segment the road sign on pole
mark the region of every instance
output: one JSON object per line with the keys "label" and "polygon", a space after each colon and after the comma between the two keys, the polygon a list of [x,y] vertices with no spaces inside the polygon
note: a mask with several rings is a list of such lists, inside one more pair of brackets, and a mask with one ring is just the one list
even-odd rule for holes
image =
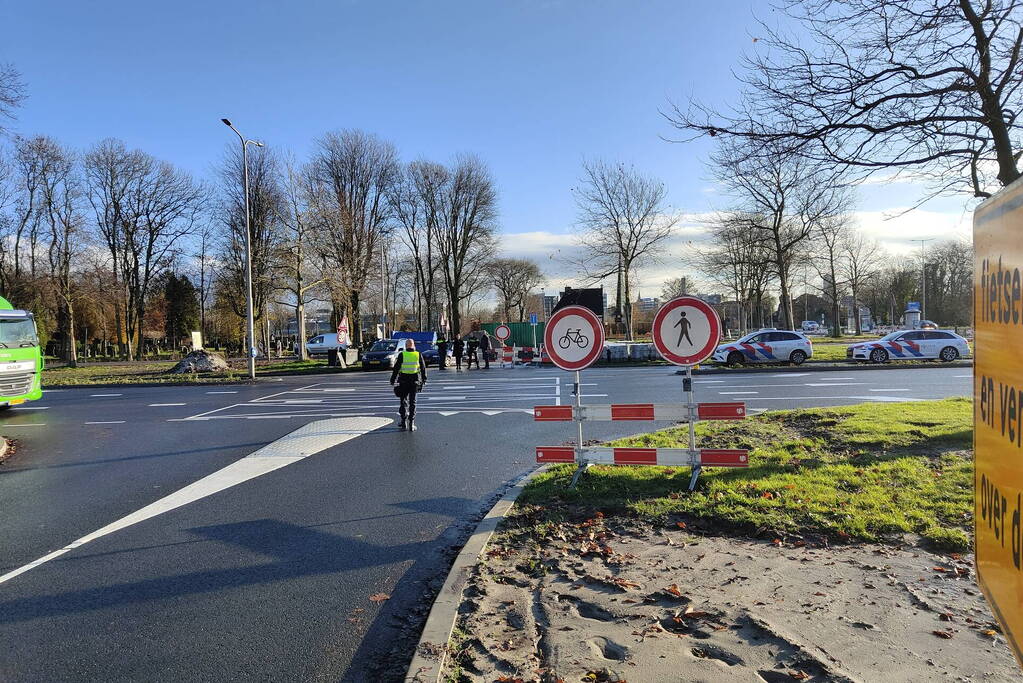
{"label": "road sign on pole", "polygon": [[974,400],[975,558],[978,582],[1022,668],[1023,665],[1023,559],[1023,460],[1020,456],[1020,446],[1023,441],[1023,361],[1019,353],[1019,342],[1023,329],[1023,307],[1020,296],[1020,283],[1023,270],[1023,249],[1019,241],[1020,226],[1023,222],[1023,184],[1016,182],[979,206],[974,215],[974,320],[975,327]]}
{"label": "road sign on pole", "polygon": [[660,355],[669,362],[677,365],[688,366],[698,363],[710,356],[720,342],[721,330],[720,320],[715,310],[707,303],[694,297],[682,296],[668,301],[656,312],[652,325],[652,333],[654,345]]}
{"label": "road sign on pole", "polygon": [[544,332],[544,345],[553,363],[562,370],[577,371],[586,368],[599,358],[604,349],[604,334],[603,325],[598,317],[587,308],[572,305],[562,308],[555,312],[547,323]]}
{"label": "road sign on pole", "polygon": [[530,324],[534,326],[538,324],[538,317],[536,313],[531,313],[530,316],[530,321],[529,319]]}
{"label": "road sign on pole", "polygon": [[498,340],[502,342],[502,344],[511,337],[511,330],[509,326],[502,323],[495,328],[495,333],[494,333]]}

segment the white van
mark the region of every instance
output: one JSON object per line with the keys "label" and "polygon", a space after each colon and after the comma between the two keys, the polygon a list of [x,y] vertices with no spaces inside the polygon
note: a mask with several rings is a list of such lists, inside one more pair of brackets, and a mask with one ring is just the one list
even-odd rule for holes
{"label": "white van", "polygon": [[337,333],[324,333],[311,338],[306,342],[306,350],[309,355],[326,355],[330,350],[339,348]]}

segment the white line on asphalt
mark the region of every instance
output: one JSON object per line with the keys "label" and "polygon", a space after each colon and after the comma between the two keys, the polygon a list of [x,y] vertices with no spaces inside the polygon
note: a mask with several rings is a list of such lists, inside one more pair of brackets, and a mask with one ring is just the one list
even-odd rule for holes
{"label": "white line on asphalt", "polygon": [[972,375],[956,375],[953,377],[958,378],[971,378],[974,376]]}
{"label": "white line on asphalt", "polygon": [[354,417],[329,420],[320,420],[307,424],[245,457],[191,484],[77,540],[62,548],[1,576],[1,584],[87,543],[112,533],[288,465],[391,423],[391,419],[370,417]]}
{"label": "white line on asphalt", "polygon": [[13,408],[13,410],[45,410],[51,408],[48,406],[22,406]]}
{"label": "white line on asphalt", "polygon": [[749,394],[757,394],[760,392],[754,391],[724,391],[720,392],[716,392],[722,395],[728,395]]}
{"label": "white line on asphalt", "polygon": [[420,400],[464,400],[468,397],[464,396],[421,396]]}
{"label": "white line on asphalt", "polygon": [[110,393],[108,394],[92,394],[89,396],[94,397],[118,397],[124,395],[120,393]]}
{"label": "white line on asphalt", "polygon": [[443,390],[460,390],[475,389],[475,386],[471,385],[462,385],[458,386],[445,386],[439,387]]}
{"label": "white line on asphalt", "polygon": [[21,427],[33,427],[46,426],[45,423],[26,423],[24,424],[4,424],[4,428]]}
{"label": "white line on asphalt", "polygon": [[438,415],[439,414],[442,416],[450,416],[458,414],[461,411],[439,411]]}
{"label": "white line on asphalt", "polygon": [[149,407],[158,407],[179,406],[183,406],[187,404],[182,402],[183,403],[157,403],[149,404],[148,408]]}
{"label": "white line on asphalt", "polygon": [[810,375],[812,373],[781,373],[777,374],[770,375],[775,378],[780,378],[784,377],[786,378],[793,377],[801,377]]}
{"label": "white line on asphalt", "polygon": [[827,382],[825,383],[805,383],[805,386],[817,387],[834,386],[845,386],[862,385],[867,383],[861,382]]}
{"label": "white line on asphalt", "polygon": [[875,395],[871,396],[853,396],[845,397],[850,399],[865,400],[883,402],[893,402],[916,401],[920,401],[925,399],[901,396],[897,397],[889,396],[880,396]]}
{"label": "white line on asphalt", "polygon": [[911,390],[907,388],[888,388],[886,389],[869,389],[869,391],[876,392],[907,392]]}
{"label": "white line on asphalt", "polygon": [[88,421],[83,424],[93,425],[102,424],[122,424],[126,421],[121,420],[119,421]]}
{"label": "white line on asphalt", "polygon": [[831,381],[847,380],[851,380],[856,378],[850,377],[836,377],[824,376],[817,379]]}
{"label": "white line on asphalt", "polygon": [[555,394],[556,399],[555,404],[561,406],[561,392],[560,377],[556,377]]}
{"label": "white line on asphalt", "polygon": [[208,391],[205,393],[210,394],[235,394],[239,392],[235,391]]}
{"label": "white line on asphalt", "polygon": [[705,384],[722,383],[726,381],[727,380],[694,380],[694,384]]}

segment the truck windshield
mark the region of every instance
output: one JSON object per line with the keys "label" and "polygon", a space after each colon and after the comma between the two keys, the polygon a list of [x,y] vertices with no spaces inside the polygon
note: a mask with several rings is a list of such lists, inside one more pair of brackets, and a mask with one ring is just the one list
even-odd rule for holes
{"label": "truck windshield", "polygon": [[38,346],[38,341],[34,323],[31,318],[0,318],[0,344],[8,348],[12,348],[32,346]]}

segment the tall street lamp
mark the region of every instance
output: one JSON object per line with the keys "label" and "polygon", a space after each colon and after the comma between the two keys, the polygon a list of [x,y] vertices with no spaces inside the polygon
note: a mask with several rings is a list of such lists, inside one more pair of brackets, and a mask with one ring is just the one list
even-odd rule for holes
{"label": "tall street lamp", "polygon": [[244,206],[245,210],[245,262],[246,266],[245,277],[246,299],[246,325],[248,344],[247,352],[248,360],[248,372],[250,379],[255,379],[255,357],[256,353],[254,338],[254,312],[252,278],[250,211],[249,182],[247,156],[247,148],[250,143],[262,148],[264,143],[253,140],[248,140],[234,127],[229,119],[221,118],[222,122],[238,135],[242,145]]}
{"label": "tall street lamp", "polygon": [[921,320],[926,319],[926,260],[925,243],[933,240],[936,238],[929,238],[925,239],[914,239],[911,241],[919,242],[921,251],[921,263],[922,281],[920,314]]}

